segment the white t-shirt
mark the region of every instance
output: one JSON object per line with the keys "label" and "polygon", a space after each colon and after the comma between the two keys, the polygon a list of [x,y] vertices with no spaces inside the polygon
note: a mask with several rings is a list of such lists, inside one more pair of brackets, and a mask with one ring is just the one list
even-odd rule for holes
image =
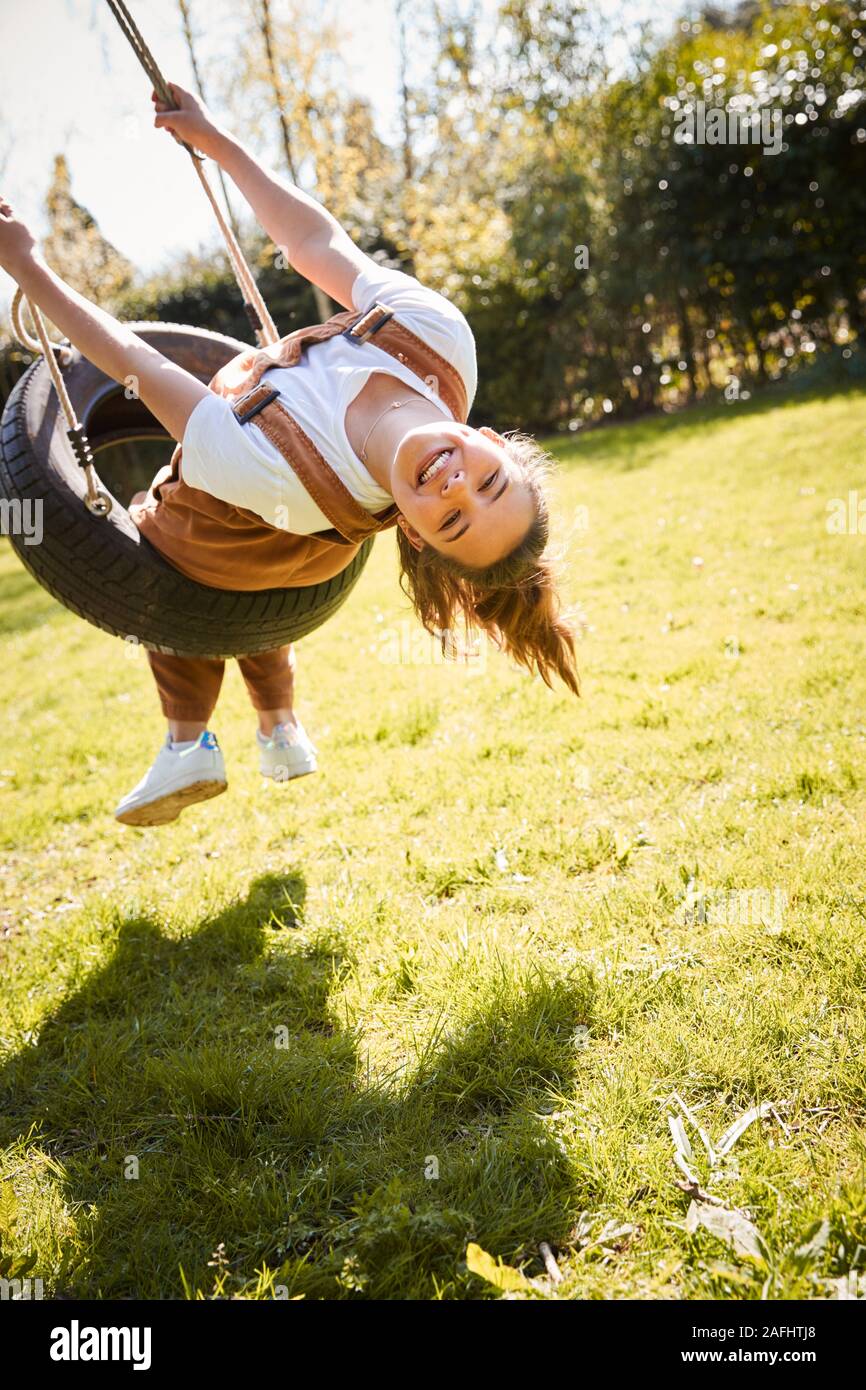
{"label": "white t-shirt", "polygon": [[[271,368],[264,374],[268,385],[278,389],[280,401],[305,431],[355,499],[369,512],[380,512],[393,500],[377,483],[351,447],[345,429],[346,410],[374,372],[384,372],[403,381],[436,405],[447,419],[455,418],[433,389],[403,364],[375,344],[375,336],[363,344],[353,343],[341,335],[305,347],[298,365],[291,368]],[[330,529],[331,523],[307,492],[289,464],[253,421],[239,425],[226,398],[210,392],[192,411],[183,437],[182,474],[187,483],[224,501],[256,513],[269,523],[298,535]],[[353,283],[352,294],[355,309],[366,312],[377,300],[393,310],[396,317],[453,365],[463,379],[470,407],[478,385],[474,337],[464,315],[443,296],[421,285],[415,277],[370,262]]]}

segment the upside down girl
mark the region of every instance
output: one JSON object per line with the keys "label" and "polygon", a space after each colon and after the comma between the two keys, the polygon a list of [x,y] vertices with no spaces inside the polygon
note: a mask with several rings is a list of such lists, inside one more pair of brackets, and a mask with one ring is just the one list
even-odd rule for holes
{"label": "upside down girl", "polygon": [[[154,95],[155,124],[220,163],[295,270],[345,308],[326,323],[291,334],[273,347],[240,355],[205,385],[65,284],[42,259],[30,230],[0,197],[0,263],[87,359],[119,383],[135,377],[140,398],[180,447],[129,511],[141,532],[180,572],[215,588],[250,590],[309,585],[341,572],[367,535],[396,525],[401,582],[422,624],[431,633],[452,633],[459,622],[484,632],[519,664],[550,682],[555,675],[578,694],[573,629],[563,616],[548,558],[547,456],[529,437],[466,424],[477,386],[475,343],[467,320],[448,300],[403,272],[386,269],[362,252],[326,208],[266,170],[190,93],[173,83],[171,110]],[[148,653],[168,731],[154,764],[116,808],[117,820],[137,827],[173,821],[185,807],[227,789],[223,754],[209,726],[221,684],[224,662]],[[256,735],[262,775],[284,782],[317,770],[317,751],[294,712],[295,656],[289,647],[238,659],[260,727]]]}

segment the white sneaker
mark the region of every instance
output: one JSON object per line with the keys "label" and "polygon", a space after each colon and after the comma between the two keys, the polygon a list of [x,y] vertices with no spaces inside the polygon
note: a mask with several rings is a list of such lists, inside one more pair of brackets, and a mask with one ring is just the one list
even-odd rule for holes
{"label": "white sneaker", "polygon": [[299,722],[295,725],[285,723],[277,724],[269,738],[257,731],[257,739],[260,755],[260,771],[263,776],[282,782],[317,771],[317,751]]}
{"label": "white sneaker", "polygon": [[115,811],[115,818],[125,824],[135,826],[155,826],[175,820],[186,806],[214,797],[226,790],[227,782],[223,756],[213,732],[205,731],[190,747],[180,750],[172,750],[170,734],[150,769],[136,786],[121,801]]}

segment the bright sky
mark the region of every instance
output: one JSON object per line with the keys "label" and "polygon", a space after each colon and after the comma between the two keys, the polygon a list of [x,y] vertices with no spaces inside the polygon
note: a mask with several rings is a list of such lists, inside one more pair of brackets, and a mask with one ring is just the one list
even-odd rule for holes
{"label": "bright sky", "polygon": [[[145,272],[153,271],[184,250],[217,244],[213,218],[184,152],[151,126],[148,82],[104,0],[0,0],[0,190],[39,232],[45,231],[43,204],[55,154],[64,152],[70,166],[73,196],[94,214],[104,235]],[[352,0],[337,7],[348,40],[343,49],[352,88],[372,101],[381,137],[391,139],[397,107],[397,55],[393,0]],[[130,9],[165,75],[190,88],[193,84],[176,0],[131,0]],[[203,80],[218,87],[221,60],[238,25],[238,0],[189,0]],[[11,299],[12,282],[0,270],[0,306]],[[634,0],[631,10],[645,14],[659,8],[648,0]],[[486,16],[495,13],[497,0],[481,0]],[[285,0],[274,0],[275,13],[285,11]],[[424,61],[423,50],[412,61]]]}
{"label": "bright sky", "polygon": [[[106,237],[145,272],[155,269],[176,252],[214,242],[214,220],[183,151],[151,126],[148,82],[104,0],[0,0],[0,189],[39,230],[44,230],[43,204],[55,154],[65,152],[71,170],[73,195],[93,213]],[[394,93],[380,73],[397,72],[389,0],[357,0],[343,8],[344,24],[356,35],[345,51],[355,88],[374,99],[383,135],[395,111]],[[194,86],[176,0],[138,0],[129,7],[165,75],[189,87]],[[239,6],[231,0],[190,0],[193,23],[201,37],[196,49],[205,84],[217,85],[221,52],[232,42]],[[0,271],[0,295],[8,302],[10,281]]]}

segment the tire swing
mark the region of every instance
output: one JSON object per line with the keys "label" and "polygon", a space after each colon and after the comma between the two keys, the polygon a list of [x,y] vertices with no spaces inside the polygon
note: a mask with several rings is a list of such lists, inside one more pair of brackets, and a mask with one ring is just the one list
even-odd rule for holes
{"label": "tire swing", "polygon": [[[301,639],[324,623],[347,599],[370,555],[374,538],[365,541],[348,565],[330,580],[299,588],[236,592],[213,588],[193,581],[174,568],[141,535],[124,506],[101,484],[94,471],[94,456],[108,447],[140,440],[168,439],[168,435],[138,399],[128,399],[124,387],[105,375],[67,343],[51,344],[41,312],[17,291],[11,314],[16,337],[38,357],[13,389],[0,419],[0,498],[27,514],[37,503],[42,511],[42,543],[31,544],[11,526],[9,538],[19,558],[38,583],[69,609],[105,631],[160,652],[210,658],[252,655]],[[215,332],[175,324],[133,323],[130,328],[164,355],[206,383],[225,364],[249,345]],[[197,153],[185,145],[220,225],[249,319],[261,347],[280,339],[241,250],[216,201]],[[157,91],[169,102],[172,96],[122,0],[107,0]],[[27,304],[37,336],[27,330],[21,310]]]}

